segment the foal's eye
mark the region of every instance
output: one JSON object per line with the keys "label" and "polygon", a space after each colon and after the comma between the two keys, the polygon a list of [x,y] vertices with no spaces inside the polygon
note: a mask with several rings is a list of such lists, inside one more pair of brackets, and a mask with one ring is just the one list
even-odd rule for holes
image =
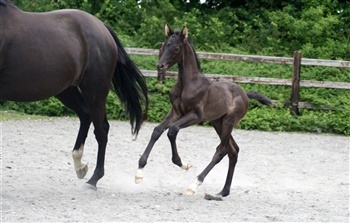
{"label": "foal's eye", "polygon": [[176,47],[174,51],[177,53],[179,51],[179,47],[177,47],[177,49]]}

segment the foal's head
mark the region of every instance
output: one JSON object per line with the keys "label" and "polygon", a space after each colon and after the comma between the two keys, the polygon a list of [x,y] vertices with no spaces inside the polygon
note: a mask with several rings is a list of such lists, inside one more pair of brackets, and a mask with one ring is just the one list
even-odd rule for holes
{"label": "foal's head", "polygon": [[187,41],[188,34],[187,27],[182,27],[184,28],[180,31],[173,31],[166,23],[165,28],[165,33],[168,38],[167,39],[164,44],[160,47],[159,52],[159,60],[157,65],[158,75],[158,80],[161,81],[164,79],[165,74],[166,70],[173,66],[175,64],[181,59],[183,52],[183,47],[184,45]]}

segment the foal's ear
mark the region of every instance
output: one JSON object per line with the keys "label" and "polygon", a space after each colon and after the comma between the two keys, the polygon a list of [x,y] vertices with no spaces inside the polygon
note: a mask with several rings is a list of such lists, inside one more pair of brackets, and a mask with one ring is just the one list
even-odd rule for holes
{"label": "foal's ear", "polygon": [[165,24],[165,34],[168,38],[169,37],[173,34],[173,30],[170,28],[168,24]]}
{"label": "foal's ear", "polygon": [[186,26],[184,26],[181,32],[181,34],[184,38],[185,39],[189,38],[188,37],[188,30]]}

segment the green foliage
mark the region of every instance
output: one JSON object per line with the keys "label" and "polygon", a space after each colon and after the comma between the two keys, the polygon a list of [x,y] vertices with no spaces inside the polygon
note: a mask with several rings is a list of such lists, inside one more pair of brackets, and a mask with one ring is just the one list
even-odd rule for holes
{"label": "green foliage", "polygon": [[164,39],[163,27],[166,22],[174,28],[181,29],[185,24],[189,29],[190,35],[198,50],[217,52],[231,52],[232,48],[241,50],[250,54],[258,54],[280,56],[291,56],[294,50],[303,50],[303,57],[314,58],[337,59],[350,60],[350,2],[338,0],[312,1],[307,0],[289,1],[257,1],[253,0],[241,1],[214,1],[208,0],[202,3],[198,1],[180,1],[168,0],[160,1],[150,0],[146,1],[124,0],[37,0],[30,1],[23,0],[13,0],[18,7],[26,11],[40,12],[66,8],[72,8],[84,10],[96,16],[105,22],[113,26],[119,35],[128,39],[128,46],[157,48]]}

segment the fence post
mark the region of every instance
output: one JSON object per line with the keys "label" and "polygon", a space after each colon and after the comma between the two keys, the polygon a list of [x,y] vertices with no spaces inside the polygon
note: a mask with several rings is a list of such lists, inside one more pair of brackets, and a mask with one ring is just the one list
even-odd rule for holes
{"label": "fence post", "polygon": [[299,110],[298,106],[299,100],[299,91],[300,81],[301,61],[301,51],[295,51],[294,53],[293,72],[292,88],[291,101],[291,106],[290,111],[291,115],[299,115]]}

